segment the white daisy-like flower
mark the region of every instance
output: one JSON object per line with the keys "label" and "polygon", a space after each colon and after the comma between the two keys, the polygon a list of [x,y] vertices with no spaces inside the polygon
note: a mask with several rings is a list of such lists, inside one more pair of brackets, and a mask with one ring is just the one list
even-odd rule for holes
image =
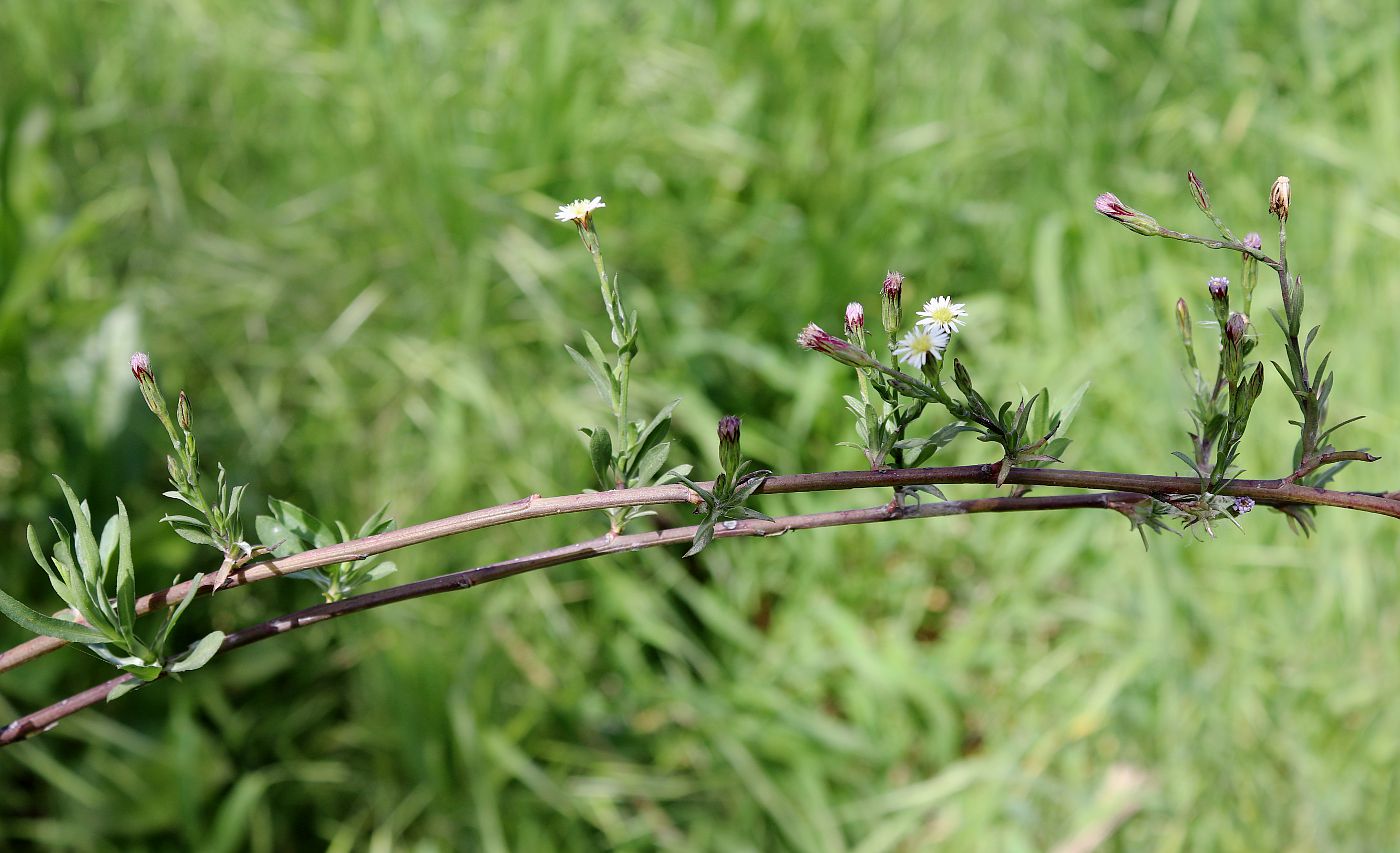
{"label": "white daisy-like flower", "polygon": [[917,326],[901,338],[892,351],[895,357],[914,368],[921,368],[931,355],[934,359],[941,360],[943,353],[949,342],[949,333],[943,329],[930,326]]}
{"label": "white daisy-like flower", "polygon": [[591,215],[592,211],[606,206],[599,195],[590,200],[579,199],[565,205],[561,205],[555,215],[556,219],[561,222],[572,222],[579,225],[586,225]]}
{"label": "white daisy-like flower", "polygon": [[968,315],[964,303],[953,303],[949,296],[940,296],[928,301],[918,313],[919,319],[917,324],[942,330],[951,334],[960,331],[961,325],[965,322]]}

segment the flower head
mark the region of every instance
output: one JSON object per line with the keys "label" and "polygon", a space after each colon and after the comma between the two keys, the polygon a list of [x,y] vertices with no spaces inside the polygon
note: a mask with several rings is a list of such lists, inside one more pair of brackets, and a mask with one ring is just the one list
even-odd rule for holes
{"label": "flower head", "polygon": [[865,350],[827,332],[815,323],[809,323],[801,332],[796,340],[798,344],[807,349],[820,352],[852,367],[878,367],[878,362]]}
{"label": "flower head", "polygon": [[864,328],[864,313],[863,306],[858,302],[852,302],[847,305],[845,312],[845,328],[848,335],[853,335]]}
{"label": "flower head", "polygon": [[928,361],[929,357],[940,360],[949,341],[949,333],[943,329],[925,325],[919,325],[902,337],[892,351],[895,357],[914,368],[921,368]]}
{"label": "flower head", "polygon": [[1233,503],[1233,509],[1236,515],[1242,515],[1251,511],[1255,506],[1255,501],[1248,497],[1236,497]]}
{"label": "flower head", "polygon": [[950,296],[940,296],[928,301],[918,313],[919,319],[918,324],[946,332],[950,334],[958,332],[968,316],[963,303],[952,303]]}
{"label": "flower head", "polygon": [[1289,214],[1289,206],[1291,199],[1291,188],[1290,179],[1285,176],[1279,176],[1271,187],[1269,212],[1277,216],[1282,221],[1287,221]]}
{"label": "flower head", "polygon": [[1258,232],[1249,232],[1245,237],[1243,243],[1248,248],[1256,250],[1262,250],[1262,238]]}
{"label": "flower head", "polygon": [[150,361],[149,356],[143,352],[135,352],[130,359],[130,367],[133,375],[139,382],[147,380],[152,377]]}
{"label": "flower head", "polygon": [[590,200],[579,199],[560,207],[555,216],[556,220],[563,222],[571,222],[581,227],[587,226],[591,218],[592,211],[607,206],[598,195]]}
{"label": "flower head", "polygon": [[1095,209],[1100,213],[1116,221],[1137,233],[1149,236],[1157,235],[1162,229],[1153,217],[1124,205],[1113,193],[1103,193],[1095,199]]}
{"label": "flower head", "polygon": [[1225,277],[1211,277],[1208,281],[1208,290],[1210,295],[1213,300],[1222,300],[1228,298],[1229,279]]}

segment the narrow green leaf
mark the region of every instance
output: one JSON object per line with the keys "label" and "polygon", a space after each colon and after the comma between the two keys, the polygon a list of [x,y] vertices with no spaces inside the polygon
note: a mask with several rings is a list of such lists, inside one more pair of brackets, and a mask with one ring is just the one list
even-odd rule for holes
{"label": "narrow green leaf", "polygon": [[189,588],[185,596],[175,608],[170,611],[156,637],[153,646],[155,654],[159,657],[163,657],[165,645],[172,631],[185,611],[196,596],[204,574],[199,572],[191,580]]}
{"label": "narrow green leaf", "polygon": [[130,646],[135,646],[135,573],[131,550],[131,539],[129,519],[124,503],[118,497],[117,502],[118,511],[115,517],[117,524],[116,536],[117,556],[117,570],[116,574],[118,611],[118,626]]}
{"label": "narrow green leaf", "polygon": [[596,427],[591,435],[589,450],[590,458],[595,474],[604,490],[615,489],[617,486],[610,474],[613,458],[613,449],[611,437],[607,429],[603,427]]}
{"label": "narrow green leaf", "polygon": [[179,673],[197,670],[207,664],[216,654],[220,649],[225,637],[224,633],[220,631],[213,631],[195,643],[185,655],[168,667],[169,672]]}
{"label": "narrow green leaf", "polygon": [[74,520],[75,528],[75,542],[77,550],[77,561],[84,580],[91,584],[100,580],[101,564],[98,545],[91,526],[89,515],[66,482],[60,477],[54,475],[60,486]]}
{"label": "narrow green leaf", "polygon": [[113,687],[108,693],[105,699],[106,702],[111,702],[132,691],[144,685],[146,683],[138,679],[125,681]]}
{"label": "narrow green leaf", "polygon": [[571,347],[565,346],[566,350],[570,356],[584,371],[594,385],[596,391],[602,400],[611,407],[615,405],[614,395],[611,389],[611,382],[607,379],[586,359],[579,353]]}
{"label": "narrow green leaf", "polygon": [[110,639],[101,632],[89,627],[51,617],[33,610],[0,590],[0,612],[22,628],[33,633],[75,643],[107,643]]}
{"label": "narrow green leaf", "polygon": [[284,558],[307,549],[304,542],[279,520],[271,516],[260,515],[255,518],[254,526],[259,540],[263,545],[272,548],[273,557]]}

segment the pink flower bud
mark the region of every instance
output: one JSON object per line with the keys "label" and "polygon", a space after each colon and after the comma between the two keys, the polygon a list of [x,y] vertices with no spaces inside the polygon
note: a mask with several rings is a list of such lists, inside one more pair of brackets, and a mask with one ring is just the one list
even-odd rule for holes
{"label": "pink flower bud", "polygon": [[1250,232],[1245,237],[1243,243],[1248,248],[1256,250],[1262,250],[1262,238],[1258,232]]}
{"label": "pink flower bud", "polygon": [[1103,193],[1095,199],[1095,209],[1100,213],[1116,221],[1137,233],[1148,236],[1159,235],[1161,228],[1155,219],[1146,214],[1126,206],[1113,193]]}
{"label": "pink flower bud", "polygon": [[153,377],[149,357],[145,352],[136,352],[131,357],[130,362],[130,366],[133,376],[140,382],[148,381]]}
{"label": "pink flower bud", "polygon": [[1211,277],[1208,282],[1208,290],[1212,300],[1223,301],[1228,299],[1229,279],[1224,277]]}
{"label": "pink flower bud", "polygon": [[846,331],[849,335],[853,335],[864,328],[864,315],[863,306],[858,302],[852,302],[847,305],[845,313],[845,327]]}

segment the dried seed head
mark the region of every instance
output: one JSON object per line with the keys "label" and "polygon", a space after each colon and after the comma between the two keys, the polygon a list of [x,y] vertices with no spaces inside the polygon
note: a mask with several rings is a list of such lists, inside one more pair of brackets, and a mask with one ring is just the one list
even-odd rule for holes
{"label": "dried seed head", "polygon": [[1291,199],[1291,188],[1290,179],[1285,176],[1279,176],[1275,181],[1271,189],[1270,198],[1269,212],[1278,217],[1281,222],[1286,221],[1289,216],[1289,207]]}

